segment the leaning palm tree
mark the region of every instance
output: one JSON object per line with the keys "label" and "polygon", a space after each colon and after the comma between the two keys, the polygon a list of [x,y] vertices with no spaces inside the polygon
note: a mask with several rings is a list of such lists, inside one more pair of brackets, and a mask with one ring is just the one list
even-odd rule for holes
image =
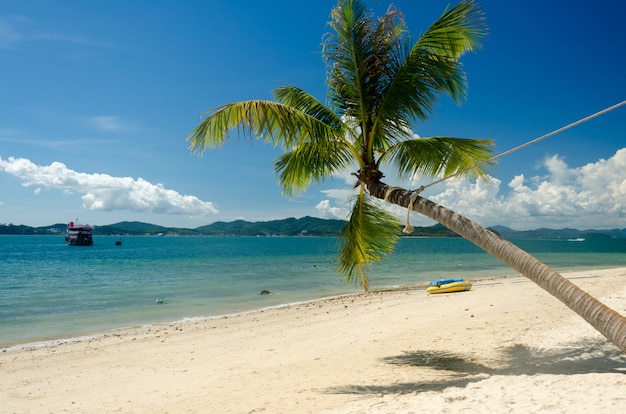
{"label": "leaning palm tree", "polygon": [[322,51],[328,67],[328,95],[326,105],[294,85],[279,87],[274,92],[274,100],[254,100],[231,103],[205,112],[203,120],[188,137],[191,152],[202,153],[207,149],[220,148],[229,141],[233,130],[246,139],[258,139],[283,148],[284,153],[275,160],[275,166],[284,195],[295,196],[314,182],[320,182],[338,172],[354,167],[355,190],[350,217],[342,233],[338,259],[339,272],[348,280],[368,288],[367,267],[392,252],[398,238],[400,221],[383,207],[386,202],[420,213],[442,224],[485,250],[533,281],[573,309],[622,350],[626,352],[626,319],[597,300],[527,253],[470,220],[419,196],[419,192],[390,186],[383,182],[383,167],[394,168],[400,180],[416,176],[437,177],[468,176],[485,177],[491,162],[492,140],[445,137],[416,138],[411,131],[414,124],[427,119],[441,93],[460,103],[466,96],[466,79],[460,63],[461,56],[478,48],[486,32],[483,13],[474,1],[463,0],[456,6],[448,9],[415,41],[411,40],[399,10],[392,8],[376,20],[361,0],[339,0],[331,16],[331,33],[324,38]]}

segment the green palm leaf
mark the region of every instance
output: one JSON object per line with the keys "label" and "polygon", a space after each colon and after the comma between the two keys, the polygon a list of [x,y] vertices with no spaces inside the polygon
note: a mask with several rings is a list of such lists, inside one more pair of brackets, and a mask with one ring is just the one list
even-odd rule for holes
{"label": "green palm leaf", "polygon": [[392,252],[399,237],[400,223],[396,217],[376,205],[370,197],[366,195],[362,186],[359,195],[355,197],[352,213],[346,226],[340,235],[339,270],[348,282],[353,282],[360,285],[367,290],[369,285],[365,270],[366,266],[375,262],[379,262],[388,254]]}
{"label": "green palm leaf", "polygon": [[321,182],[335,171],[342,170],[354,161],[353,148],[345,139],[313,139],[299,144],[283,154],[275,162],[275,169],[278,173],[283,193],[288,196],[292,196],[301,191],[305,190],[312,181]]}
{"label": "green palm leaf", "polygon": [[363,3],[358,0],[340,1],[332,13],[333,20],[329,24],[334,32],[326,36],[323,47],[323,53],[329,67],[329,98],[335,109],[343,114],[364,121],[375,104],[376,89],[380,83],[377,78],[379,74],[371,69],[376,66],[379,72],[385,65],[388,47],[383,45],[382,39],[385,35],[391,37],[393,32],[383,33],[378,27]]}
{"label": "green palm leaf", "polygon": [[469,51],[474,51],[480,47],[481,41],[486,34],[486,25],[484,15],[479,6],[474,0],[463,0],[451,9],[447,9],[437,21],[431,25],[427,31],[421,36],[416,45],[417,49],[422,49],[430,51],[433,55],[448,57],[457,60],[465,53]]}
{"label": "green palm leaf", "polygon": [[445,137],[430,137],[428,138],[419,138],[396,143],[384,156],[386,161],[394,164],[397,168],[398,178],[408,178],[414,175],[422,175],[430,177],[441,176],[445,177],[462,172],[471,177],[477,177],[484,176],[487,172],[488,168],[494,164],[490,161],[493,141],[481,139],[465,139]]}
{"label": "green palm leaf", "polygon": [[348,131],[343,132],[345,128],[341,118],[325,105],[308,93],[297,87],[289,85],[279,87],[273,91],[274,97],[280,102],[290,107],[300,111],[310,116],[324,124],[335,129],[338,135],[347,133]]}
{"label": "green palm leaf", "polygon": [[417,121],[426,120],[437,102],[437,94],[441,92],[448,94],[459,103],[464,99],[467,88],[465,74],[458,60],[462,54],[477,49],[486,32],[484,17],[477,4],[472,1],[462,1],[452,9],[447,11],[421,35],[412,48],[410,39],[407,35],[398,46],[400,58],[391,59],[391,64],[395,63],[395,74],[382,93],[382,99],[377,112],[376,122],[387,131],[390,139],[402,137],[410,120]]}
{"label": "green palm leaf", "polygon": [[221,148],[230,141],[230,135],[232,131],[236,131],[239,138],[253,139],[251,138],[261,139],[276,146],[280,145],[286,149],[300,141],[315,137],[319,139],[334,138],[339,134],[337,130],[312,116],[300,110],[281,103],[263,100],[249,100],[225,105],[203,113],[204,119],[192,132],[187,138],[192,152],[201,154],[207,149]]}
{"label": "green palm leaf", "polygon": [[[305,91],[293,86],[284,86],[276,89],[273,94],[280,102],[304,113],[319,121],[320,131],[313,131],[308,134],[301,134],[291,149],[278,158],[275,163],[275,169],[279,175],[279,179],[284,194],[291,196],[298,192],[305,190],[312,181],[323,181],[325,177],[329,176],[335,171],[345,168],[359,156],[350,142],[346,137],[351,131],[341,119],[326,106]],[[335,135],[329,135],[331,130]]]}

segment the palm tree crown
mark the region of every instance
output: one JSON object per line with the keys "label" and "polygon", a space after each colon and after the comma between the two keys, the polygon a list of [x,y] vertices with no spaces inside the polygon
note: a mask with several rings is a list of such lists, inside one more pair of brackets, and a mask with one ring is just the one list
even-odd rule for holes
{"label": "palm tree crown", "polygon": [[277,88],[273,94],[276,101],[254,100],[231,103],[205,112],[205,117],[188,138],[191,150],[198,153],[223,146],[230,138],[230,132],[236,131],[246,138],[256,138],[283,148],[285,152],[274,161],[284,195],[293,196],[304,190],[313,182],[319,182],[347,168],[355,168],[356,192],[348,224],[342,233],[338,268],[347,279],[368,287],[365,267],[391,252],[399,235],[399,221],[366,193],[371,178],[382,178],[381,166],[387,165],[394,169],[401,180],[415,175],[446,176],[461,173],[481,176],[491,154],[491,140],[444,137],[416,138],[412,131],[413,125],[427,119],[442,92],[460,103],[466,96],[466,79],[459,60],[463,54],[477,49],[486,31],[483,15],[475,1],[465,0],[448,10],[415,41],[411,39],[400,12],[392,7],[380,18],[374,19],[362,0],[340,0],[331,15],[331,32],[324,37],[322,52],[327,65],[328,98],[326,105],[303,90],[290,85]]}

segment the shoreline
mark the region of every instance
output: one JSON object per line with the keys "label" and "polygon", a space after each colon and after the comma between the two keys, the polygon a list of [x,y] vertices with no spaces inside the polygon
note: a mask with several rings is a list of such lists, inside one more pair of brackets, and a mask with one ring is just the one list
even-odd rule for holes
{"label": "shoreline", "polygon": [[[10,258],[4,269],[7,275],[0,284],[6,293],[1,310],[0,348],[18,344],[47,341],[89,335],[112,329],[175,321],[190,317],[216,316],[334,295],[360,291],[357,286],[342,279],[336,269],[336,240],[310,237],[298,238],[208,238],[183,240],[178,238],[143,238],[125,243],[121,249],[111,242],[93,249],[73,249],[55,244],[39,243],[36,237],[8,237],[3,245]],[[371,267],[369,274],[372,288],[411,286],[439,278],[460,277],[471,280],[514,275],[514,271],[463,238],[427,239],[404,239],[391,259]],[[625,239],[594,239],[585,244],[530,239],[519,244],[527,251],[539,253],[536,257],[560,272],[607,267],[626,267]],[[209,260],[206,252],[222,252]],[[270,290],[273,295],[258,295],[264,289]],[[154,303],[160,297],[165,305]]]}
{"label": "shoreline", "polygon": [[[179,319],[100,329],[71,336],[49,339],[20,342],[0,346],[0,353],[33,349],[70,343],[95,340],[102,337],[124,334],[130,332],[155,329],[161,326],[181,325],[239,316],[243,316],[275,309],[291,308],[291,307],[329,301],[346,297],[356,297],[378,293],[383,293],[410,291],[425,291],[429,285],[427,281],[412,285],[404,285],[374,288],[367,292],[363,291],[336,294],[305,300],[290,302],[228,313],[216,315],[186,317]],[[473,287],[502,284],[507,282],[514,283],[534,283],[529,279],[518,274],[495,276],[476,279],[465,279],[473,283]],[[569,280],[592,278],[599,276],[576,276],[580,273],[623,269],[626,273],[626,268],[616,268],[575,270],[559,272]],[[568,277],[571,273],[577,275]]]}
{"label": "shoreline", "polygon": [[[355,292],[341,293],[305,300],[290,302],[216,315],[185,317],[181,319],[170,320],[107,328],[88,331],[71,336],[48,339],[27,341],[0,345],[0,352],[6,352],[24,349],[31,349],[68,343],[92,340],[129,331],[136,331],[155,327],[178,324],[184,324],[231,317],[259,312],[263,313],[266,310],[285,308],[330,300],[345,297],[358,296],[378,293],[425,290],[429,285],[427,281],[412,285],[403,285],[375,288],[367,292],[361,291]],[[523,279],[519,282],[532,282],[528,279],[519,275],[507,275],[466,280],[472,282],[474,286],[489,284],[497,284],[499,280]],[[562,272],[565,274],[573,272]]]}
{"label": "shoreline", "polygon": [[[563,304],[523,277],[502,277],[476,281],[472,291],[428,296],[421,288],[401,288],[349,294],[221,316],[109,331],[93,337],[82,337],[53,344],[0,351],[0,366],[5,374],[0,396],[8,412],[204,412],[212,408],[221,413],[281,412],[324,413],[455,412],[466,410],[476,412],[489,408],[497,412],[571,412],[572,408],[604,414],[626,410],[626,356]],[[626,267],[563,273],[566,277],[622,314],[626,314]]]}

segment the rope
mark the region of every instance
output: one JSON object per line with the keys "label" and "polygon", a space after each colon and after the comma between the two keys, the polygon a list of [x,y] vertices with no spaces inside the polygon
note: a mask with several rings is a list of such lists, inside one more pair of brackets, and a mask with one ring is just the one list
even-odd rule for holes
{"label": "rope", "polygon": [[[626,105],[626,100],[572,123],[539,137],[490,158],[482,163],[482,164],[491,162],[505,156],[560,133],[611,111],[620,107]],[[457,176],[477,167],[479,165],[474,165],[474,166],[466,168],[456,173],[438,180],[412,191],[410,202],[407,212],[406,225],[403,230],[403,233],[409,234],[413,232],[414,228],[410,224],[410,214],[413,208],[413,205],[419,194],[426,189],[442,182],[446,180]],[[397,187],[390,187],[386,192],[384,201],[389,202],[388,198],[392,193],[401,188]]]}
{"label": "rope", "polygon": [[[410,203],[407,209],[406,225],[402,231],[407,234],[413,233],[414,228],[410,224],[410,214],[413,209],[414,202],[415,202],[418,196],[422,189],[415,191],[411,191]],[[389,187],[385,192],[384,201],[390,203],[389,198],[393,192],[398,191],[405,191],[402,187]]]}
{"label": "rope", "polygon": [[399,187],[390,187],[386,190],[385,194],[384,199],[385,202],[390,203],[389,197],[390,197],[393,192],[399,190],[403,190],[403,188]]}
{"label": "rope", "polygon": [[414,227],[410,224],[410,213],[412,212],[414,203],[416,200],[419,194],[419,192],[415,191],[411,196],[409,205],[407,209],[406,225],[402,231],[406,234],[410,234],[414,231]]}
{"label": "rope", "polygon": [[[621,102],[577,121],[569,124],[556,130],[520,145],[495,156],[481,163],[481,164],[488,163],[517,151],[538,142],[558,134],[568,129],[572,128],[620,107],[626,105],[626,100]],[[446,180],[462,174],[478,166],[478,164],[464,169],[456,173],[443,178],[421,187],[418,191],[420,192],[427,188],[440,183]]]}

